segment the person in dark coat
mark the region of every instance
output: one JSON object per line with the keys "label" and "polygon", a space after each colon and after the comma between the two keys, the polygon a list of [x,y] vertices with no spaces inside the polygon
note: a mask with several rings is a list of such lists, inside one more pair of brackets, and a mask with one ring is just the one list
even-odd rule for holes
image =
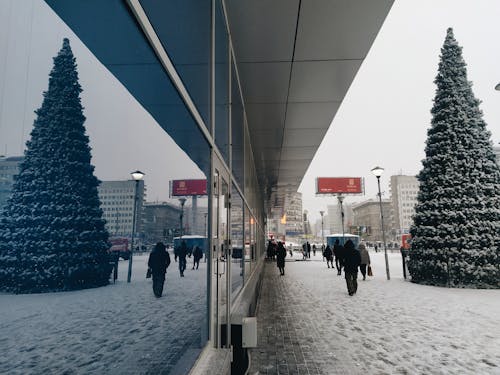
{"label": "person in dark coat", "polygon": [[158,298],[162,296],[164,286],[166,270],[170,264],[170,256],[166,249],[165,245],[161,242],[158,242],[155,246],[153,250],[150,254],[148,261],[148,266],[151,270],[152,277],[153,281],[153,289],[154,295]]}
{"label": "person in dark coat", "polygon": [[310,258],[311,256],[311,246],[309,242],[306,243],[307,251],[307,258]]}
{"label": "person in dark coat", "polygon": [[285,266],[286,250],[281,240],[278,244],[276,253],[277,265],[280,271],[280,275],[284,275],[285,274],[284,270]]}
{"label": "person in dark coat", "polygon": [[333,263],[333,252],[329,245],[328,244],[325,250],[324,249],[323,255],[326,259],[328,268],[330,268],[330,263],[332,269],[334,268]]}
{"label": "person in dark coat", "polygon": [[185,241],[182,241],[181,244],[178,249],[177,256],[179,260],[179,266],[180,276],[184,278],[184,270],[186,269],[187,263],[186,257],[188,254],[188,250],[187,245]]}
{"label": "person in dark coat", "polygon": [[198,269],[200,260],[203,256],[203,252],[199,246],[195,246],[193,253],[193,267],[192,269],[194,270],[196,265],[196,269]]}
{"label": "person in dark coat", "polygon": [[343,265],[344,261],[344,247],[340,244],[338,239],[336,239],[334,244],[333,251],[335,257],[335,261],[338,274],[339,275],[341,275]]}
{"label": "person in dark coat", "polygon": [[344,250],[345,248],[344,259],[344,270],[347,287],[349,295],[351,296],[355,294],[357,290],[357,279],[358,267],[361,262],[361,256],[358,250],[355,249],[354,243],[350,239],[345,243]]}

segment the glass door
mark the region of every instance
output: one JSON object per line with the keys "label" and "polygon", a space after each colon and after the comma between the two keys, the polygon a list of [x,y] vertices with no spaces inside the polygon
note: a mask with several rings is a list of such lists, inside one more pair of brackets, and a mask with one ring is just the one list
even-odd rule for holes
{"label": "glass door", "polygon": [[215,347],[230,347],[230,318],[229,320],[231,301],[230,303],[231,257],[230,224],[230,211],[229,174],[218,159],[214,157],[212,181],[212,227],[211,272],[212,296],[216,297],[212,299],[212,336],[214,341]]}

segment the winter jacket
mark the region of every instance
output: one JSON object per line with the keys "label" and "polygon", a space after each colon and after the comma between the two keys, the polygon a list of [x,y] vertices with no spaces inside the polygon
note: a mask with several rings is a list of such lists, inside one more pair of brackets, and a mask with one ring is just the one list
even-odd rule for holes
{"label": "winter jacket", "polygon": [[277,267],[284,267],[285,265],[286,250],[283,245],[282,243],[279,243],[276,253],[277,265]]}
{"label": "winter jacket", "polygon": [[170,264],[170,258],[169,254],[166,250],[163,244],[159,245],[158,243],[150,254],[148,262],[148,267],[151,268],[153,274],[165,274],[166,270]]}
{"label": "winter jacket", "polygon": [[196,246],[193,253],[194,260],[196,261],[202,258],[203,257],[203,253],[201,249],[197,246]]}
{"label": "winter jacket", "polygon": [[344,266],[345,272],[350,273],[354,273],[358,271],[358,267],[361,262],[361,256],[359,251],[355,249],[353,242],[349,239],[344,246],[345,251],[344,256]]}
{"label": "winter jacket", "polygon": [[364,244],[360,244],[359,246],[359,250],[361,258],[361,263],[359,264],[371,264],[370,256]]}
{"label": "winter jacket", "polygon": [[323,253],[324,257],[328,260],[332,260],[333,258],[333,253],[330,247],[331,246],[327,246]]}

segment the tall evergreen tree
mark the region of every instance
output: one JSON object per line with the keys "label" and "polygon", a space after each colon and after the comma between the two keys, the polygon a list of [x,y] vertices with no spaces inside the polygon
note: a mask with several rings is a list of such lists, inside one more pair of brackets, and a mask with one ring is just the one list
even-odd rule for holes
{"label": "tall evergreen tree", "polygon": [[34,293],[88,288],[107,285],[110,273],[107,251],[108,247],[108,237],[97,192],[98,179],[94,176],[88,137],[85,133],[83,109],[80,99],[81,87],[79,83],[75,60],[68,39],[64,39],[62,48],[54,59],[54,65],[50,74],[48,91],[44,92],[42,107],[35,111],[37,115],[25,155],[10,198],[0,220],[0,289],[17,293]]}
{"label": "tall evergreen tree", "polygon": [[413,281],[418,283],[456,287],[500,288],[500,171],[495,159],[489,133],[479,108],[480,101],[474,97],[471,84],[467,79],[466,68],[461,49],[449,28],[441,53],[438,74],[435,80],[437,88],[431,112],[433,116],[427,139],[423,167],[419,175],[420,187],[411,234],[413,238],[410,254],[409,270]]}

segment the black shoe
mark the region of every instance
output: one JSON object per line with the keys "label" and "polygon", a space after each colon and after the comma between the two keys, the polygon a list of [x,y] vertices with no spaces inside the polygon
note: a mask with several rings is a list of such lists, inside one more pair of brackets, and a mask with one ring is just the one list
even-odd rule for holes
{"label": "black shoe", "polygon": [[328,267],[329,268],[330,268],[329,264]]}
{"label": "black shoe", "polygon": [[353,296],[354,293],[350,292],[349,291],[349,296]]}

